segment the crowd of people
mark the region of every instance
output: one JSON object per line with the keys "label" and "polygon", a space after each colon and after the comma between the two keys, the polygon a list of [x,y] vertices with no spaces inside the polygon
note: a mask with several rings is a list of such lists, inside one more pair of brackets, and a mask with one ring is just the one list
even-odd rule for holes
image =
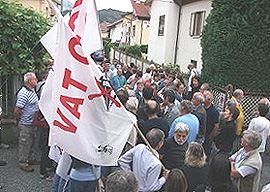
{"label": "crowd of people", "polygon": [[[233,92],[233,96],[227,100],[224,110],[219,112],[213,104],[213,95],[209,84],[200,80],[199,74],[193,64],[187,65],[191,75],[185,83],[181,73],[175,74],[154,65],[149,67],[144,74],[133,65],[119,64],[111,65],[107,63],[101,68],[104,73],[104,77],[112,86],[120,101],[130,113],[137,118],[137,124],[143,135],[137,132],[135,128],[132,132],[133,142],[127,143],[118,161],[118,167],[103,167],[96,165],[90,165],[64,153],[57,163],[56,172],[53,179],[52,192],[94,192],[102,181],[105,192],[149,192],[153,191],[182,192],[257,192],[264,160],[266,143],[270,133],[269,109],[270,101],[264,97],[258,104],[256,112],[247,129],[243,129],[244,116],[241,101],[244,95],[242,89],[237,89]],[[33,127],[33,121],[35,126],[42,127],[41,142],[42,155],[40,165],[40,176],[50,181],[52,178],[47,171],[53,167],[52,162],[48,157],[50,149],[47,145],[49,127],[38,111],[38,104],[39,98],[34,89],[37,84],[37,79],[34,73],[25,73],[24,80],[25,86],[18,92],[15,113],[20,131],[19,142],[19,165],[22,170],[28,172],[34,171],[31,165],[36,161],[34,155],[33,146],[37,129]],[[241,148],[235,150],[233,146],[237,142],[241,142]],[[59,172],[60,163],[62,171],[65,164],[65,174]],[[38,92],[43,84],[39,83]],[[146,144],[144,136],[148,139]]]}

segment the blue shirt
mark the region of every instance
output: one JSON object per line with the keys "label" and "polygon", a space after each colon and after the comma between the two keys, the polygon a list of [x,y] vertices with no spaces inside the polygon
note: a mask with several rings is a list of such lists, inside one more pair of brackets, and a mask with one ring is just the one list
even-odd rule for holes
{"label": "blue shirt", "polygon": [[114,76],[111,82],[111,84],[114,90],[116,91],[120,88],[127,84],[126,79],[123,75],[121,77],[117,76]]}
{"label": "blue shirt", "polygon": [[176,124],[180,122],[182,122],[188,125],[189,127],[189,134],[187,140],[187,141],[189,144],[196,139],[199,129],[199,122],[196,116],[192,114],[186,114],[184,115],[179,117],[175,119],[170,128],[169,134],[168,138],[172,138],[174,135],[174,129]]}
{"label": "blue shirt", "polygon": [[94,166],[90,165],[87,167],[83,167],[76,169],[72,168],[70,174],[70,178],[75,180],[78,181],[94,181],[99,179],[101,175],[101,167],[99,166]]}
{"label": "blue shirt", "polygon": [[17,107],[23,110],[20,117],[19,124],[24,125],[31,125],[33,121],[34,117],[34,113],[39,110],[39,100],[37,95],[34,90],[32,90],[24,86],[24,87],[21,88],[17,95],[17,99],[16,106]]}

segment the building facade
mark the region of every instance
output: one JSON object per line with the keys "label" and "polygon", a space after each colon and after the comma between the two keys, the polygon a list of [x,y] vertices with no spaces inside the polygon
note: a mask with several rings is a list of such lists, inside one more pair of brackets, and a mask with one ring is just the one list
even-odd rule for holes
{"label": "building facade", "polygon": [[132,12],[125,13],[122,17],[122,19],[108,26],[110,30],[110,37],[112,40],[112,42],[120,42],[121,44],[130,45],[147,45],[149,40],[150,23],[150,19],[149,6],[140,1],[130,0],[131,4],[133,8]]}
{"label": "building facade", "polygon": [[200,71],[202,68],[200,39],[200,36],[206,19],[211,10],[211,0],[173,0],[167,1],[149,0],[145,2],[150,5],[151,18],[150,23],[150,31],[148,51],[148,59],[160,64],[165,63],[175,63],[180,65],[181,71],[188,72],[187,65],[190,63],[194,63]]}

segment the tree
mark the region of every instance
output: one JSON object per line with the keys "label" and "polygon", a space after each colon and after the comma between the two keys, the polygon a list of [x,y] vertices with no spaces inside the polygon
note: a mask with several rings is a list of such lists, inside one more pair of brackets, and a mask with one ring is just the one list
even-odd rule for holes
{"label": "tree", "polygon": [[270,61],[270,56],[269,52],[270,48],[270,11],[269,13],[270,4],[270,0],[212,0],[212,10],[206,21],[207,23],[203,30],[201,43],[202,49],[202,59],[203,63],[202,76],[205,80],[214,84],[223,86],[232,83],[235,87],[254,92],[270,92],[270,69],[269,65]]}
{"label": "tree", "polygon": [[[39,13],[33,10],[22,6],[13,2],[6,1],[0,0],[0,21],[1,25],[0,36],[0,74],[2,75],[22,74],[29,70],[37,69],[41,67],[43,62],[42,61],[45,51],[41,44],[37,44],[42,36],[50,29],[49,20]],[[33,47],[35,47],[32,53],[30,52]]]}

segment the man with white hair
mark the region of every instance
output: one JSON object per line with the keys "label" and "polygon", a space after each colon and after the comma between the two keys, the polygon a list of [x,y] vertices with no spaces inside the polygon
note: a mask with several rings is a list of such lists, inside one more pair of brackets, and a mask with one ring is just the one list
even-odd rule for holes
{"label": "man with white hair", "polygon": [[205,109],[203,108],[202,104],[204,101],[205,100],[203,94],[200,92],[195,92],[192,98],[192,102],[195,108],[193,114],[198,118],[199,122],[199,134],[197,136],[197,143],[198,141],[201,145],[204,141],[205,137],[206,126],[206,122],[207,118]]}
{"label": "man with white hair", "polygon": [[189,129],[188,125],[182,122],[178,122],[180,123],[177,123],[174,129],[174,137],[166,139],[163,146],[160,150],[159,153],[160,153],[160,157],[164,165],[167,169],[171,170],[175,168],[181,169],[184,164],[185,156],[188,147],[187,138],[189,133]]}
{"label": "man with white hair", "polygon": [[177,123],[182,122],[188,125],[189,129],[189,133],[187,137],[187,141],[189,144],[196,139],[199,129],[199,121],[195,115],[191,114],[191,113],[193,110],[193,105],[190,101],[186,100],[183,100],[180,105],[179,109],[181,114],[182,115],[175,119],[170,128],[169,135],[168,137],[171,138],[174,136],[174,131]]}
{"label": "man with white hair", "polygon": [[34,90],[34,88],[37,84],[37,79],[35,73],[29,72],[24,75],[24,86],[20,90],[17,95],[16,106],[14,112],[15,117],[18,123],[18,128],[20,129],[19,142],[19,165],[21,170],[28,172],[31,172],[35,170],[30,166],[36,162],[35,156],[34,147],[37,129],[31,125],[34,119],[34,113],[39,110],[39,100],[37,95]]}

